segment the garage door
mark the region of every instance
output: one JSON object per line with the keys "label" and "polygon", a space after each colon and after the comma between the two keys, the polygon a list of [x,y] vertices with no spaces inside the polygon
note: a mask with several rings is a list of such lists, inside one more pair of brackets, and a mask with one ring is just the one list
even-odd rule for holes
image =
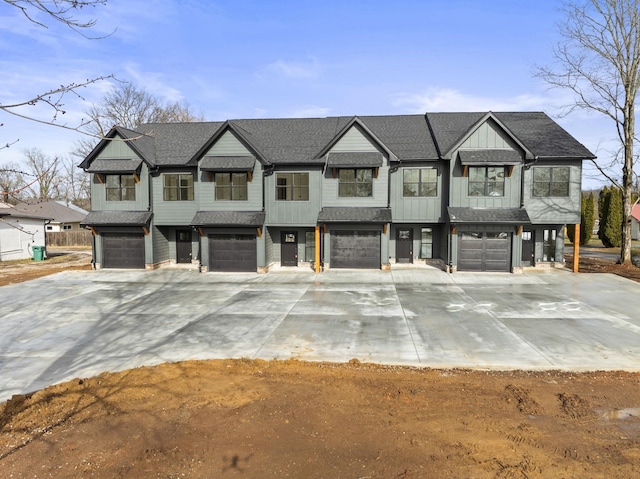
{"label": "garage door", "polygon": [[333,268],[362,268],[377,269],[381,268],[380,231],[332,231],[330,245],[331,250],[330,265]]}
{"label": "garage door", "polygon": [[102,234],[103,258],[103,268],[110,268],[145,269],[145,247],[143,234],[127,233]]}
{"label": "garage door", "polygon": [[216,271],[239,272],[256,272],[257,268],[257,259],[256,236],[248,234],[219,234],[209,236],[209,271]]}
{"label": "garage door", "polygon": [[459,237],[458,260],[458,271],[510,271],[511,243],[511,234],[503,232],[462,232]]}

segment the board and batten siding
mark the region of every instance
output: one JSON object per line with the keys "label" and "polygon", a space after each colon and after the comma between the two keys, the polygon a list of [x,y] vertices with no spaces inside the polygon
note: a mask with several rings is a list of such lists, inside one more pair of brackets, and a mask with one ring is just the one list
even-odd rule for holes
{"label": "board and batten siding", "polygon": [[[154,219],[155,225],[165,225],[188,226],[196,213],[199,210],[198,203],[200,184],[198,180],[196,168],[192,169],[164,169],[152,177],[152,188]],[[194,201],[184,200],[164,201],[164,176],[168,174],[193,174],[194,180]]]}
{"label": "board and batten siding", "polygon": [[483,122],[458,148],[477,149],[517,149],[515,142],[492,121]]}
{"label": "board and batten siding", "polygon": [[[394,222],[439,222],[443,220],[443,199],[446,194],[443,183],[443,172],[448,173],[446,166],[442,164],[431,166],[420,164],[411,165],[407,164],[391,173],[391,208]],[[410,169],[429,168],[437,169],[437,196],[433,197],[404,197],[404,168]]]}
{"label": "board and batten siding", "polygon": [[[224,211],[255,211],[262,210],[263,205],[262,192],[262,185],[263,167],[261,162],[257,159],[252,175],[252,181],[247,183],[247,200],[236,200],[224,201],[215,199],[215,174],[206,172],[198,169],[197,180],[199,184],[197,200],[199,204],[199,210]],[[214,143],[204,156],[254,156],[231,131],[227,131]]]}
{"label": "board and batten siding", "polygon": [[[322,204],[322,171],[321,167],[314,169],[306,169],[298,167],[296,168],[284,168],[277,170],[271,175],[265,177],[265,198],[266,220],[266,225],[282,225],[315,226]],[[309,201],[293,201],[277,200],[276,181],[278,173],[303,173],[306,172],[309,174]]]}
{"label": "board and batten siding", "polygon": [[[339,181],[336,173],[336,178],[333,177],[333,169],[327,167],[322,184],[322,206],[378,206],[382,207],[387,206],[388,200],[388,158],[384,157],[383,164],[378,170],[378,176],[373,178],[372,197],[339,197],[338,193]],[[328,153],[337,152],[371,152],[373,155],[382,153],[363,132],[355,126],[346,132],[343,136],[331,149]]]}
{"label": "board and batten siding", "polygon": [[[524,202],[526,210],[533,224],[555,223],[566,224],[575,224],[580,222],[582,164],[581,160],[545,160],[540,160],[532,167],[525,172],[524,185]],[[533,197],[533,175],[536,167],[555,167],[553,166],[570,167],[569,197]]]}
{"label": "board and batten siding", "polygon": [[139,176],[139,182],[135,186],[135,201],[106,201],[106,184],[100,182],[96,174],[90,174],[91,184],[91,203],[92,211],[103,211],[107,210],[116,211],[145,211],[149,206],[149,171],[147,165],[143,162]]}
{"label": "board and batten siding", "polygon": [[254,156],[231,131],[227,131],[217,140],[205,154],[204,156],[212,155],[213,156]]}

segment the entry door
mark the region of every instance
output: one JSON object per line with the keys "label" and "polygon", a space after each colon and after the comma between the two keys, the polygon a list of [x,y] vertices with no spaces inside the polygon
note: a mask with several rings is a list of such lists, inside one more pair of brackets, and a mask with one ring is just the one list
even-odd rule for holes
{"label": "entry door", "polygon": [[534,263],[534,244],[533,231],[523,230],[522,235],[522,266],[532,266]]}
{"label": "entry door", "polygon": [[297,233],[295,232],[281,232],[281,266],[297,266],[298,262],[298,255],[297,248],[298,250]]}
{"label": "entry door", "polygon": [[191,263],[192,255],[192,235],[190,230],[176,230],[176,253],[177,263]]}
{"label": "entry door", "polygon": [[396,263],[413,263],[413,233],[412,229],[398,229],[396,233]]}

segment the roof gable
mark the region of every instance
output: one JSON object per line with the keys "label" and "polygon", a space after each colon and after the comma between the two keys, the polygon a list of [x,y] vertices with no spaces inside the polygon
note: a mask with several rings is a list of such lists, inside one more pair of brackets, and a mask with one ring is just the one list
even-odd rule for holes
{"label": "roof gable", "polygon": [[532,154],[521,142],[492,112],[482,114],[478,113],[428,114],[429,121],[433,121],[433,133],[441,139],[436,139],[442,156],[447,159],[451,159],[455,151],[462,148],[479,149],[506,149],[523,151],[528,158],[533,158]]}
{"label": "roof gable", "polygon": [[387,158],[396,159],[395,156],[373,132],[357,117],[353,117],[331,140],[321,151],[317,157],[324,157],[327,153],[334,152],[382,152]]}

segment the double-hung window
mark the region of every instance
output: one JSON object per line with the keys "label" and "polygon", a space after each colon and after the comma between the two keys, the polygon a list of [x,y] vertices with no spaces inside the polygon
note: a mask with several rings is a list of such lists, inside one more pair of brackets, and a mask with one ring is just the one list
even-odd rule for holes
{"label": "double-hung window", "polygon": [[215,173],[215,200],[221,200],[238,201],[247,200],[247,173],[243,172],[241,173]]}
{"label": "double-hung window", "polygon": [[437,196],[437,170],[432,168],[408,168],[403,170],[403,197],[433,197]]}
{"label": "double-hung window", "polygon": [[534,167],[533,172],[533,197],[565,197],[569,196],[570,167]]}
{"label": "double-hung window", "polygon": [[135,201],[135,180],[133,175],[106,175],[106,201]]}
{"label": "double-hung window", "polygon": [[483,166],[481,167],[469,167],[468,174],[468,178],[469,196],[504,196],[505,182],[505,166]]}
{"label": "double-hung window", "polygon": [[276,173],[276,200],[281,201],[309,201],[309,173],[305,172],[299,173]]}
{"label": "double-hung window", "polygon": [[371,197],[373,192],[373,171],[370,167],[366,169],[340,169],[338,178],[339,182],[339,189],[338,193],[339,197]]}
{"label": "double-hung window", "polygon": [[164,174],[163,195],[164,201],[193,201],[194,197],[194,189],[193,174]]}

